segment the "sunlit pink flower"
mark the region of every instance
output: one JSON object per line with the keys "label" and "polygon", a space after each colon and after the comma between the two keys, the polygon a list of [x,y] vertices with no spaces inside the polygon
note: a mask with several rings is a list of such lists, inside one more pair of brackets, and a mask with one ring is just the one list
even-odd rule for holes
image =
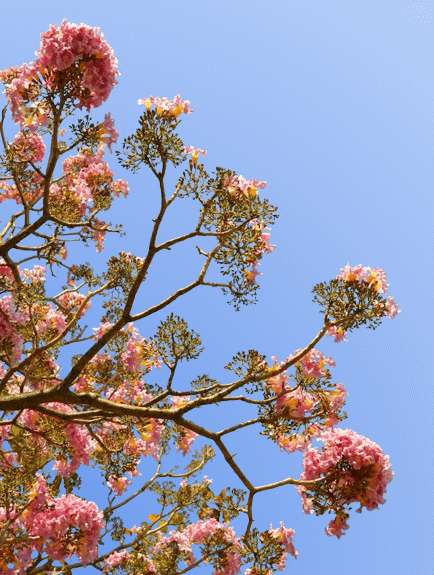
{"label": "sunlit pink flower", "polygon": [[346,334],[346,331],[342,328],[336,328],[336,326],[332,326],[326,331],[326,335],[329,336],[335,336],[334,342],[338,342],[343,341],[349,341],[345,338]]}
{"label": "sunlit pink flower", "polygon": [[124,477],[119,478],[119,477],[110,476],[108,479],[107,483],[110,488],[115,492],[116,496],[119,496],[127,490],[127,486],[131,484],[132,483],[128,478]]}
{"label": "sunlit pink flower", "polygon": [[160,115],[165,112],[176,117],[182,113],[189,114],[195,112],[189,108],[190,101],[187,100],[183,102],[179,94],[172,100],[168,100],[165,96],[164,98],[154,97],[151,95],[147,98],[139,99],[136,104],[144,104],[148,112],[154,103],[157,114]]}
{"label": "sunlit pink flower", "polygon": [[197,165],[198,158],[201,153],[204,157],[207,153],[208,152],[206,150],[202,150],[198,148],[194,148],[193,146],[188,147],[186,145],[184,148],[184,153],[187,155],[191,154],[192,158],[192,161],[195,166]]}

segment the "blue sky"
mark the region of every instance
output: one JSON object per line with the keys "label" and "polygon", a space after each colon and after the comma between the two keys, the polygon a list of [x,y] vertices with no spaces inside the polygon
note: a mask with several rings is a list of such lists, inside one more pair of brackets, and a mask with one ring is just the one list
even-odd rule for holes
{"label": "blue sky", "polygon": [[[288,557],[285,573],[424,574],[432,573],[433,504],[432,373],[431,369],[433,268],[432,264],[433,220],[433,2],[411,4],[377,0],[355,2],[328,0],[303,2],[251,0],[128,2],[75,1],[68,7],[59,3],[7,3],[2,8],[2,34],[0,38],[0,69],[33,61],[40,42],[39,34],[65,19],[99,27],[118,58],[121,76],[108,101],[90,113],[99,122],[110,111],[120,136],[116,149],[136,130],[143,108],[135,103],[150,94],[171,99],[179,92],[196,112],[182,117],[179,133],[185,144],[208,150],[204,166],[210,174],[217,165],[231,169],[245,177],[268,181],[261,195],[279,208],[279,217],[270,234],[275,251],[261,260],[258,303],[235,312],[219,290],[203,287],[174,302],[165,312],[139,323],[140,334],[148,338],[171,311],[184,318],[201,337],[205,349],[200,358],[182,367],[174,388],[189,389],[189,381],[204,372],[225,384],[232,380],[224,367],[238,351],[256,350],[279,361],[311,341],[321,327],[322,318],[310,292],[315,284],[332,279],[345,264],[381,267],[388,273],[389,292],[404,311],[375,330],[360,329],[347,336],[349,341],[337,344],[325,337],[316,347],[336,361],[332,381],[344,383],[349,394],[345,408],[349,417],[339,427],[350,428],[378,443],[389,456],[395,475],[386,495],[387,503],[378,510],[350,515],[350,530],[339,540],[325,536],[324,529],[330,518],[302,515],[301,501],[294,487],[288,486],[255,496],[254,525],[262,531],[281,522],[295,530],[294,543],[300,558]],[[108,220],[125,225],[126,237],[109,236],[101,255],[93,247],[70,250],[70,262],[89,261],[100,272],[111,255],[121,250],[143,257],[159,202],[156,180],[144,167],[135,175],[121,168],[114,153],[104,156],[116,176],[129,182],[130,196],[115,201]],[[259,425],[227,436],[227,447],[255,486],[301,474],[301,453],[289,456],[261,435]],[[155,260],[133,311],[144,310],[195,278],[203,261],[190,241]],[[255,415],[256,411],[229,402],[191,415],[191,419],[215,431]],[[193,202],[179,200],[168,214],[159,237],[160,241],[193,230],[198,212]],[[213,490],[242,485],[218,454],[203,472],[213,479]],[[85,470],[82,490],[77,493],[104,506],[107,493],[97,473]],[[159,508],[146,497],[122,515],[127,527],[138,523]],[[137,486],[155,470],[155,461],[142,461]],[[10,142],[18,129],[9,120],[6,136]],[[172,169],[167,178],[169,190],[180,174]],[[100,315],[95,310],[86,323],[95,328]],[[184,458],[175,454],[168,457],[166,469]],[[244,518],[234,523],[238,535],[243,532]],[[150,377],[163,382],[164,371]],[[2,222],[10,209],[2,204]],[[195,573],[212,573],[201,566]],[[210,275],[218,279],[218,267]]]}

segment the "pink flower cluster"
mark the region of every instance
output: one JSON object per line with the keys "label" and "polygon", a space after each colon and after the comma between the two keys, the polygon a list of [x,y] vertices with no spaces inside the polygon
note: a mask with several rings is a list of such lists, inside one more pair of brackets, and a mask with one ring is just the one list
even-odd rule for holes
{"label": "pink flower cluster", "polygon": [[256,266],[261,265],[259,261],[255,260],[252,264],[252,268],[249,270],[244,270],[244,276],[245,274],[244,282],[248,284],[257,284],[256,279],[257,275],[262,275],[262,272],[259,272],[256,268]]}
{"label": "pink flower cluster", "polygon": [[95,341],[99,339],[114,325],[110,322],[105,322],[101,324],[100,324],[98,328],[92,328],[95,332],[96,333],[92,336]]}
{"label": "pink flower cluster", "polygon": [[[30,504],[19,516],[16,511],[12,511],[11,516],[14,520],[8,528],[9,534],[14,538],[19,531],[25,530],[27,534],[27,541],[24,549],[17,547],[14,560],[17,568],[13,573],[21,573],[23,569],[32,563],[31,553],[35,551],[39,553],[45,553],[54,560],[63,560],[76,554],[85,566],[97,557],[97,544],[101,531],[104,527],[103,514],[97,507],[95,503],[85,501],[74,495],[63,495],[58,498],[53,498],[49,495],[47,485],[43,476],[38,473],[36,477],[36,482],[33,486],[33,491],[30,495]],[[6,508],[0,508],[0,521],[4,522],[6,518]],[[71,537],[71,529],[77,530]]]}
{"label": "pink flower cluster", "polygon": [[344,341],[349,341],[345,338],[346,334],[346,330],[340,327],[341,328],[336,328],[336,326],[333,326],[327,330],[326,333],[327,336],[333,336],[335,337],[334,342],[339,343],[337,342]]}
{"label": "pink flower cluster", "polygon": [[[110,152],[113,153],[111,147],[112,143],[116,143],[119,136],[119,132],[114,128],[114,119],[111,120],[110,113],[105,114],[105,118],[103,122],[99,125],[99,129],[100,141],[106,143]],[[108,134],[108,136],[104,136],[104,134]]]}
{"label": "pink flower cluster", "polygon": [[[15,279],[12,270],[6,263],[4,259],[0,256],[0,286],[10,292],[15,284]],[[19,266],[17,266],[18,271],[20,274]]]}
{"label": "pink flower cluster", "polygon": [[160,436],[165,427],[163,420],[151,418],[145,426],[144,431],[140,432],[141,438],[133,437],[127,440],[124,446],[124,452],[128,455],[132,454],[139,458],[141,454],[146,457],[150,454],[156,461],[160,461],[159,449],[160,451]]}
{"label": "pink flower cluster", "polygon": [[[386,294],[389,285],[386,281],[386,273],[380,268],[363,267],[361,264],[352,268],[349,263],[345,267],[341,269],[341,273],[335,277],[345,282],[362,282],[367,284],[379,293]],[[395,302],[393,296],[389,296],[386,301],[386,311],[384,315],[392,319],[402,311]],[[342,341],[347,341],[345,328],[333,326],[326,331],[326,336],[334,336],[335,343]],[[381,316],[377,314],[377,319]],[[374,304],[379,303],[375,300]]]}
{"label": "pink flower cluster", "polygon": [[[75,313],[83,303],[86,297],[84,294],[77,292],[68,292],[61,295],[58,300],[60,305],[65,308],[71,313]],[[91,302],[89,299],[84,306],[80,314],[80,317],[83,317],[90,308],[91,306]]]}
{"label": "pink flower cluster", "polygon": [[201,153],[204,157],[207,153],[208,152],[206,150],[202,150],[198,148],[194,148],[193,146],[188,147],[186,145],[184,148],[184,153],[187,155],[191,154],[192,158],[191,160],[194,166],[198,165],[197,164],[198,158]]}
{"label": "pink flower cluster", "polygon": [[152,549],[153,554],[163,549],[173,541],[177,543],[180,549],[187,554],[186,565],[190,566],[197,560],[193,555],[192,544],[198,544],[203,543],[211,538],[215,538],[223,543],[228,543],[232,545],[224,551],[225,555],[223,562],[225,566],[219,567],[214,571],[212,575],[235,575],[239,572],[241,565],[241,556],[239,551],[241,548],[241,544],[238,540],[233,529],[221,524],[213,518],[206,520],[200,520],[195,524],[189,525],[182,533],[178,531],[172,531],[168,537],[164,537],[159,533],[160,540]]}
{"label": "pink flower cluster", "polygon": [[398,309],[398,305],[397,304],[394,300],[394,296],[389,296],[386,301],[387,310],[385,314],[387,318],[388,317],[392,319],[399,313],[401,313],[402,309]]}
{"label": "pink flower cluster", "polygon": [[[294,391],[290,391],[290,388],[287,382],[289,377],[283,372],[267,380],[266,385],[274,391],[276,395],[280,394],[284,389],[289,391],[278,398],[275,407],[276,413],[283,413],[293,419],[302,419],[318,405],[318,400],[311,394],[299,388]],[[276,356],[271,356],[275,363],[274,369],[279,368]]]}
{"label": "pink flower cluster", "polygon": [[[46,126],[51,110],[45,102],[38,102],[37,99],[40,95],[38,72],[42,75],[44,86],[50,90],[59,89],[59,73],[78,64],[77,70],[81,73],[80,82],[72,92],[71,98],[78,99],[77,108],[86,107],[88,112],[92,108],[100,106],[108,97],[113,87],[117,84],[116,77],[120,75],[117,69],[117,61],[110,46],[103,39],[103,35],[98,35],[99,28],[69,23],[64,19],[60,28],[55,25],[50,25],[49,30],[41,35],[42,41],[39,49],[36,53],[37,59],[31,64],[7,69],[0,72],[0,78],[7,86],[5,92],[11,107],[11,111],[15,122],[22,126],[26,125],[33,131],[42,126]],[[23,105],[23,99],[33,103],[28,109]],[[90,92],[85,96],[85,88]]]}
{"label": "pink flower cluster", "polygon": [[57,470],[58,475],[64,477],[68,477],[78,469],[82,464],[86,465],[90,465],[90,458],[97,448],[97,443],[91,436],[86,428],[77,424],[68,424],[65,429],[65,434],[68,442],[70,454],[70,461],[61,460],[56,461],[53,466],[53,470]]}
{"label": "pink flower cluster", "polygon": [[297,451],[303,452],[310,444],[314,436],[318,434],[321,429],[318,424],[314,423],[308,428],[308,432],[301,434],[294,434],[290,436],[286,436],[280,435],[276,440],[277,445],[280,447],[281,451],[285,451],[286,453],[291,454]]}
{"label": "pink flower cluster", "polygon": [[265,227],[265,224],[255,219],[250,221],[250,225],[253,227],[255,231],[260,232],[260,240],[264,245],[258,253],[258,255],[265,253],[269,254],[274,250],[276,246],[269,243],[270,233],[264,232],[262,231],[270,228]]}
{"label": "pink flower cluster", "polygon": [[[335,279],[341,279],[346,282],[357,281],[361,281],[366,283],[373,288],[379,293],[386,294],[388,285],[391,285],[386,282],[386,273],[380,268],[362,267],[361,263],[355,267],[351,267],[349,263],[343,268],[341,270],[341,274],[337,275]],[[402,311],[395,302],[393,296],[389,296],[386,301],[386,309],[385,316],[393,319],[396,315]]]}
{"label": "pink flower cluster", "polygon": [[125,550],[120,551],[122,552],[115,552],[110,555],[105,561],[105,565],[102,572],[105,573],[112,569],[116,567],[123,562],[128,561],[131,557],[130,553]]}
{"label": "pink flower cluster", "polygon": [[346,282],[358,281],[362,281],[369,284],[372,287],[379,293],[387,294],[387,288],[389,284],[386,281],[386,273],[380,268],[362,267],[361,263],[357,266],[351,267],[349,263],[345,267],[341,269],[341,273],[336,276],[336,279],[340,279]]}
{"label": "pink flower cluster", "polygon": [[123,251],[119,252],[121,258],[125,258],[126,261],[130,262],[134,262],[139,265],[141,265],[144,263],[145,259],[137,256],[135,256],[128,252],[129,253]]}
{"label": "pink flower cluster", "polygon": [[21,358],[23,351],[24,341],[19,334],[19,327],[26,325],[29,320],[29,314],[22,309],[17,310],[12,296],[7,295],[0,299],[0,346],[7,356],[11,366],[15,365]]}
{"label": "pink flower cluster", "polygon": [[287,554],[290,553],[296,560],[298,557],[298,553],[295,548],[293,542],[294,530],[289,528],[285,528],[283,522],[280,522],[280,527],[275,529],[272,528],[272,523],[270,526],[269,534],[283,545],[285,550],[280,559],[277,569],[278,571],[282,571],[285,569]]}
{"label": "pink flower cluster", "polygon": [[[390,467],[389,459],[377,444],[351,430],[334,428],[325,430],[317,438],[324,443],[322,451],[311,446],[306,449],[303,461],[304,472],[300,476],[300,480],[313,480],[320,477],[337,473],[337,479],[328,487],[333,489],[339,500],[339,505],[349,504],[356,501],[360,503],[359,513],[364,506],[369,510],[377,509],[378,505],[385,503],[384,495],[387,484],[393,479],[393,473]],[[341,512],[337,509],[337,517],[326,530],[327,534],[341,536],[343,530],[349,528]],[[313,513],[313,502],[307,498],[305,486],[296,486],[303,501],[303,513]],[[350,471],[338,470],[337,465],[345,459],[349,463]]]}
{"label": "pink flower cluster", "polygon": [[13,141],[11,142],[8,150],[15,162],[29,162],[38,163],[42,161],[44,157],[46,149],[45,143],[40,135],[29,130],[21,131],[15,136]]}
{"label": "pink flower cluster", "polygon": [[119,477],[109,476],[107,483],[108,486],[115,492],[116,496],[119,496],[127,490],[127,486],[133,483],[126,477]]}
{"label": "pink flower cluster", "polygon": [[186,100],[183,102],[179,94],[172,100],[168,100],[165,96],[164,98],[154,97],[151,95],[147,98],[139,99],[137,102],[138,105],[144,104],[147,111],[150,111],[152,105],[155,105],[157,114],[161,115],[164,111],[170,115],[177,117],[182,113],[189,114],[195,112],[189,108],[190,101]]}
{"label": "pink flower cluster", "polygon": [[41,282],[45,282],[46,278],[45,279],[46,269],[42,266],[36,264],[32,270],[24,269],[21,273],[23,281],[24,280],[30,279],[34,285],[35,284]]}
{"label": "pink flower cluster", "polygon": [[247,180],[241,175],[234,175],[225,179],[225,185],[227,190],[231,196],[235,197],[243,194],[246,198],[250,198],[254,197],[257,193],[257,188],[263,189],[266,185],[265,181],[260,182],[257,179]]}
{"label": "pink flower cluster", "polygon": [[57,309],[53,309],[50,304],[43,305],[41,304],[37,304],[33,306],[33,320],[37,312],[40,318],[36,327],[36,331],[41,338],[48,340],[54,337],[56,337],[65,330],[67,323],[65,317],[61,311]]}
{"label": "pink flower cluster", "polygon": [[[51,200],[66,204],[71,208],[77,210],[77,217],[79,218],[85,214],[86,209],[90,211],[93,209],[87,206],[87,202],[92,202],[101,192],[102,187],[105,195],[112,192],[117,198],[121,192],[126,197],[129,191],[127,184],[124,180],[113,181],[113,174],[110,170],[108,164],[101,159],[104,154],[104,144],[99,149],[96,155],[92,154],[89,148],[85,148],[79,152],[76,156],[71,156],[63,161],[62,165],[63,169],[63,180],[57,184],[52,185],[50,191]],[[71,197],[71,190],[75,191],[72,199]]]}
{"label": "pink flower cluster", "polygon": [[[324,421],[322,425],[320,425],[316,422],[306,427],[305,431],[301,434],[297,433],[287,436],[281,435],[277,437],[276,442],[279,446],[281,450],[289,454],[291,454],[296,451],[303,452],[311,443],[314,437],[319,435],[323,431],[324,427],[329,428],[341,422],[340,419],[333,415],[329,415]],[[342,392],[336,399],[343,402],[344,397],[349,394]]]}
{"label": "pink flower cluster", "polygon": [[[269,254],[274,250],[276,246],[269,243],[270,234],[262,231],[266,229],[271,229],[266,227],[264,223],[259,222],[255,219],[250,221],[250,225],[254,228],[255,232],[259,233],[260,247],[255,253],[255,258],[253,261],[249,260],[245,260],[252,265],[252,270],[244,270],[245,278],[245,283],[252,284],[256,283],[256,275],[263,275],[255,267],[261,264],[257,258],[261,258],[263,253]],[[265,185],[265,181],[261,183]]]}
{"label": "pink flower cluster", "polygon": [[[33,339],[35,333],[31,330],[31,335],[26,335],[29,322],[33,321],[37,334],[42,338],[49,339],[58,335],[66,328],[67,320],[62,310],[52,307],[51,303],[44,304],[34,303],[26,309],[16,307],[14,295],[6,295],[0,298],[0,344],[7,352],[12,366],[19,361],[23,353],[25,341]],[[72,292],[59,296],[59,305],[71,312],[75,311],[82,303],[85,298],[83,294]],[[23,281],[29,280],[34,284],[45,282],[45,268],[36,264],[33,269],[17,270]],[[13,294],[15,290],[15,281],[11,269],[1,263],[5,260],[0,260],[0,285],[5,285]],[[82,317],[90,307],[90,300],[84,307],[81,313]]]}
{"label": "pink flower cluster", "polygon": [[[33,203],[32,205],[38,201],[42,197],[44,188],[44,178],[34,171],[27,172],[27,180],[21,180],[22,195],[24,196],[25,201]],[[4,180],[0,180],[0,188],[4,193],[0,193],[0,203],[12,199],[19,205],[23,204],[19,191],[15,184],[10,185]]]}
{"label": "pink flower cluster", "polygon": [[[57,429],[57,443],[60,436],[65,440],[58,445],[66,442],[67,448],[68,456],[65,455],[64,447],[51,458],[56,457],[52,469],[56,471],[59,476],[64,477],[68,477],[78,469],[82,464],[89,465],[91,457],[97,448],[97,444],[85,427],[79,424],[72,423],[68,424],[60,423]],[[47,417],[33,410],[25,409],[19,416],[17,422],[31,434],[29,446],[36,451],[42,456],[50,455],[48,448],[49,444],[44,437],[47,427]],[[63,413],[71,413],[75,410],[70,406],[56,402],[44,404],[47,407]],[[32,389],[42,389],[32,382],[32,387],[23,391],[31,391]],[[14,395],[14,389],[10,391]],[[4,439],[8,440],[8,436]]]}
{"label": "pink flower cluster", "polygon": [[[320,351],[313,349],[306,353],[301,360],[295,363],[296,366],[300,366],[304,374],[312,378],[320,378],[325,376],[325,367],[327,364],[331,367],[335,367],[335,363],[330,356],[326,359]],[[303,350],[299,349],[294,354],[289,356],[290,360]]]}
{"label": "pink flower cluster", "polygon": [[126,333],[129,333],[129,338],[126,347],[126,351],[121,356],[123,362],[127,370],[131,372],[135,372],[139,370],[140,367],[146,367],[148,372],[154,367],[161,370],[162,360],[158,359],[158,355],[155,350],[155,344],[153,343],[148,344],[144,338],[139,335],[137,328],[133,327],[132,323],[126,327]]}
{"label": "pink flower cluster", "polygon": [[[180,426],[180,437],[177,438],[176,446],[178,451],[183,450],[183,456],[190,452],[190,448],[198,434],[191,430]],[[171,399],[173,408],[178,408],[183,406],[187,404],[190,400],[190,396],[172,396]]]}

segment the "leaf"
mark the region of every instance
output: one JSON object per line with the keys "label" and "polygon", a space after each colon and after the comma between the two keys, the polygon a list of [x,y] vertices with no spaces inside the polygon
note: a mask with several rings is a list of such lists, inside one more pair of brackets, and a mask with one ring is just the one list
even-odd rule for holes
{"label": "leaf", "polygon": [[149,514],[147,518],[152,522],[156,522],[160,517],[160,515],[158,514]]}
{"label": "leaf", "polygon": [[163,533],[167,533],[168,532],[168,528],[167,525],[168,525],[167,521],[161,521],[158,526],[159,527],[161,532]]}
{"label": "leaf", "polygon": [[181,514],[176,514],[172,517],[171,522],[171,524],[174,525],[179,525],[183,523],[184,521],[184,516]]}
{"label": "leaf", "polygon": [[23,434],[24,430],[14,424],[11,425],[11,430],[10,430],[14,437],[16,438],[21,435]]}

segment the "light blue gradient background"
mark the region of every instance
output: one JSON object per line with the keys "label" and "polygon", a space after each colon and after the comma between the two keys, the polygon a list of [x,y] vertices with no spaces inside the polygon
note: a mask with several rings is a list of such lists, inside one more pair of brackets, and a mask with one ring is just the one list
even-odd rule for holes
{"label": "light blue gradient background", "polygon": [[[338,345],[326,337],[316,347],[335,360],[334,381],[346,385],[348,419],[341,424],[377,442],[390,457],[395,476],[386,493],[387,503],[373,512],[351,513],[350,528],[340,540],[325,536],[324,529],[331,517],[302,515],[300,498],[292,485],[255,496],[254,525],[262,531],[281,522],[295,530],[294,542],[300,558],[288,557],[285,573],[363,575],[367,573],[427,575],[433,573],[433,515],[432,364],[433,284],[433,54],[432,3],[390,4],[390,0],[346,1],[187,1],[123,3],[79,0],[66,7],[52,2],[5,4],[1,8],[0,69],[33,61],[40,42],[39,34],[63,19],[99,27],[118,58],[121,75],[107,103],[90,113],[98,123],[109,110],[121,135],[115,149],[121,149],[122,140],[135,131],[144,108],[136,105],[138,99],[150,95],[172,98],[179,92],[196,112],[182,117],[179,133],[185,144],[209,150],[204,163],[209,174],[218,165],[248,177],[268,181],[261,195],[280,208],[270,241],[278,247],[260,263],[258,304],[234,312],[219,289],[199,288],[176,301],[162,313],[138,324],[142,335],[149,338],[170,311],[182,316],[201,337],[206,349],[197,361],[181,366],[174,388],[186,390],[195,376],[205,373],[226,384],[232,374],[223,368],[237,351],[253,349],[280,360],[310,342],[321,327],[322,318],[310,292],[314,284],[332,279],[347,262],[385,269],[394,299],[404,311],[392,321],[387,318],[377,331],[359,329]],[[131,195],[117,200],[105,220],[124,224],[126,237],[109,236],[101,255],[92,248],[71,248],[69,262],[89,261],[101,272],[111,254],[123,250],[144,257],[159,198],[156,179],[144,167],[135,175],[120,168],[114,153],[105,156],[116,177],[128,180]],[[254,485],[300,476],[302,454],[289,456],[261,435],[259,424],[225,437],[227,447]],[[194,246],[209,247],[210,242],[191,241],[156,257],[133,311],[147,309],[196,277],[203,260]],[[256,409],[233,402],[195,412],[191,418],[215,431],[255,416]],[[199,211],[190,200],[178,200],[171,208],[159,235],[159,241],[193,230]],[[219,453],[203,472],[213,479],[213,490],[242,486]],[[160,509],[149,495],[133,502],[122,515],[126,526],[137,524]],[[104,508],[108,490],[102,486],[98,473],[85,469],[81,494]],[[139,487],[157,467],[149,457],[139,468],[143,475],[133,483]],[[86,323],[95,328],[100,316],[96,304]],[[163,465],[163,471],[184,459],[175,453]],[[169,170],[168,191],[182,171]],[[238,535],[242,534],[246,521],[244,517],[233,523]],[[149,381],[163,381],[164,370],[150,374]],[[10,142],[17,130],[8,119],[7,138]],[[2,203],[0,220],[4,221],[11,208]],[[200,566],[194,573],[211,574],[211,567]],[[212,267],[210,278],[218,278],[217,267]],[[69,367],[70,349],[62,364]],[[109,551],[111,542],[100,550]]]}

